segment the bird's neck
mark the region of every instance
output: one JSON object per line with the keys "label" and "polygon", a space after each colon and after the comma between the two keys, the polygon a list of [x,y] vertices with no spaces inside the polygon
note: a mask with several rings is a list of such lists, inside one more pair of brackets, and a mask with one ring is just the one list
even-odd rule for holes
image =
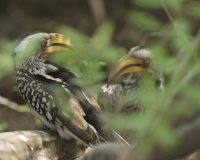
{"label": "bird's neck", "polygon": [[151,74],[130,74],[128,78],[121,82],[121,84],[124,89],[124,90],[135,89],[140,89],[141,87],[145,90],[149,90],[147,89],[153,90],[151,89],[163,90],[163,83],[161,79],[161,76],[158,77]]}
{"label": "bird's neck", "polygon": [[36,57],[32,57],[28,58],[28,60],[25,60],[17,61],[15,65],[16,65],[16,69],[19,70],[25,70],[29,72],[35,74],[33,73],[40,72],[44,72],[45,68],[46,68],[45,64],[45,60],[44,59],[34,58]]}
{"label": "bird's neck", "polygon": [[30,65],[26,65],[26,69],[22,69],[27,71],[33,75],[39,80],[42,80],[44,82],[68,82],[70,79],[75,78],[75,75],[71,72],[63,67],[53,63],[51,61],[47,60],[42,60],[38,59],[36,62],[36,59],[33,65],[33,63],[29,66]]}
{"label": "bird's neck", "polygon": [[138,83],[140,78],[139,79],[139,75],[134,74],[130,74],[126,79],[121,82],[121,84],[124,89],[124,90],[135,89],[138,87]]}
{"label": "bird's neck", "polygon": [[49,72],[54,72],[58,70],[58,68],[50,64],[46,63],[46,62],[44,59],[43,61],[39,61],[36,63],[35,63],[34,67],[30,68],[29,69],[28,71],[33,74],[35,75],[39,74],[40,75],[47,74]]}

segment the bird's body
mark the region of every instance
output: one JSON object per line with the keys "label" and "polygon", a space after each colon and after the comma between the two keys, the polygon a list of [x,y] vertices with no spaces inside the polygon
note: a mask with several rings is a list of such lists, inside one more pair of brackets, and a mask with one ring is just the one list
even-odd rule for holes
{"label": "bird's body", "polygon": [[109,109],[112,111],[123,113],[137,113],[143,109],[144,109],[144,106],[142,105],[143,101],[141,100],[139,96],[141,92],[139,85],[135,81],[135,84],[132,84],[128,87],[127,88],[121,84],[114,84],[107,86],[107,84],[102,87],[102,91],[99,95],[98,100],[99,104],[104,108]]}
{"label": "bird's body", "polygon": [[114,141],[119,138],[122,143],[127,143],[118,135],[111,131],[103,120],[101,114],[101,109],[92,95],[86,92],[80,87],[72,83],[76,77],[73,73],[61,66],[54,64],[46,59],[45,55],[52,52],[63,50],[67,50],[71,44],[70,43],[69,39],[64,38],[64,36],[59,34],[35,33],[26,36],[19,40],[12,53],[15,59],[16,71],[16,82],[19,90],[33,115],[34,115],[47,125],[50,129],[55,130],[59,133],[62,138],[68,139],[72,137],[83,142],[84,143],[89,146],[97,145],[102,142],[107,141]]}
{"label": "bird's body", "polygon": [[[150,61],[151,55],[150,51],[141,47],[135,47],[130,50],[130,52],[121,59],[116,65],[111,72],[108,83],[102,87],[102,91],[99,95],[98,100],[99,104],[104,108],[111,109],[109,110],[128,114],[135,113],[139,113],[140,111],[145,109],[147,105],[145,101],[146,101],[144,95],[149,92],[153,93],[157,88],[162,89],[162,84],[161,80],[162,76],[161,71],[150,68]],[[150,101],[148,105],[150,106]]]}
{"label": "bird's body", "polygon": [[[18,70],[16,74],[16,79],[17,85],[21,94],[26,102],[30,108],[31,112],[42,121],[50,128],[58,131],[62,138],[68,139],[72,137],[80,139],[87,144],[89,144],[91,140],[95,142],[93,145],[99,143],[98,135],[97,131],[86,123],[83,118],[84,112],[76,98],[75,95],[71,94],[75,91],[70,91],[67,83],[61,79],[55,76],[54,77],[46,73],[46,77],[39,74],[34,74],[29,72],[25,70]],[[78,114],[78,117],[71,118],[68,120],[69,116],[60,109],[67,103],[72,103],[68,106],[74,105],[73,110],[74,114]],[[66,126],[70,123],[74,127],[70,132]],[[60,90],[60,94],[55,97],[54,89]],[[65,97],[66,95],[66,100],[59,96],[62,94],[66,94],[62,96]],[[76,132],[80,132],[81,128],[82,130],[80,135],[76,135]],[[94,135],[92,137],[87,135],[89,133]],[[56,71],[49,74],[56,74]],[[58,73],[62,71],[57,70]],[[83,117],[79,117],[80,114]],[[79,92],[78,90],[74,92]],[[75,126],[78,125],[78,127]],[[65,78],[67,77],[62,77]]]}

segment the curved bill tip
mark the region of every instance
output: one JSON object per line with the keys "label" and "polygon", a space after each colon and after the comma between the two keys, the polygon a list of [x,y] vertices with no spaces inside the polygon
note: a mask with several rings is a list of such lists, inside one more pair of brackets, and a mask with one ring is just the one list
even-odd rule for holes
{"label": "curved bill tip", "polygon": [[47,48],[44,53],[44,54],[48,54],[54,52],[63,51],[67,51],[71,48],[73,48],[73,46],[69,38],[66,38],[64,35],[56,33],[49,33],[50,38],[49,39],[47,43]]}
{"label": "curved bill tip", "polygon": [[118,81],[123,75],[133,73],[139,73],[144,71],[144,68],[142,66],[142,61],[139,59],[137,59],[133,57],[129,54],[126,55],[119,60],[116,65],[115,65],[111,71],[111,72],[108,79],[108,86],[113,83]]}

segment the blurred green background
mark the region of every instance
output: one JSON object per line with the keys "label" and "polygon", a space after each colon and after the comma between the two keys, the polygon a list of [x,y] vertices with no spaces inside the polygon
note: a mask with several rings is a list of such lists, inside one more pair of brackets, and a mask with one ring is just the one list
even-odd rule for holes
{"label": "blurred green background", "polygon": [[[19,94],[15,85],[13,63],[10,54],[14,41],[21,36],[33,31],[52,32],[57,32],[65,35],[70,38],[77,52],[70,51],[68,54],[64,53],[51,55],[50,59],[66,67],[72,71],[83,80],[84,86],[88,88],[96,97],[101,90],[101,86],[106,83],[109,72],[113,65],[125,54],[133,47],[137,45],[145,45],[155,54],[156,60],[163,71],[165,79],[165,93],[161,96],[153,109],[141,116],[112,118],[112,115],[108,116],[111,125],[117,130],[124,129],[133,129],[138,131],[138,136],[141,141],[142,148],[146,148],[152,142],[156,140],[164,147],[173,145],[175,135],[172,130],[171,124],[178,116],[192,116],[195,111],[199,108],[200,101],[199,94],[200,88],[199,84],[200,80],[199,65],[200,21],[200,2],[197,0],[162,0],[93,0],[45,0],[41,1],[37,0],[0,0],[0,96],[18,104],[14,108],[10,108],[6,100],[1,98],[0,101],[0,132],[6,131],[27,130],[43,125],[31,115],[27,107]],[[150,137],[146,137],[149,133],[153,133]]]}

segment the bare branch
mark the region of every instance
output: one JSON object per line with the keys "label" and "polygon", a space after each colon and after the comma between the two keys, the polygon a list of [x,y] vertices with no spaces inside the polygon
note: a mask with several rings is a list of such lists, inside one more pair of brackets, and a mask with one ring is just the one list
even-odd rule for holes
{"label": "bare branch", "polygon": [[18,107],[19,109],[19,105],[17,103],[13,102],[8,99],[1,96],[0,97],[0,104],[4,105],[16,111],[19,111]]}
{"label": "bare branch", "polygon": [[90,6],[95,20],[97,25],[101,24],[106,18],[106,13],[103,0],[88,0],[88,2]]}
{"label": "bare branch", "polygon": [[48,160],[62,160],[66,159],[69,160],[73,160],[77,158],[86,152],[87,148],[85,145],[73,139],[68,141],[60,138],[57,133],[49,131],[48,132],[40,131],[17,131],[15,132],[9,132],[1,133],[0,136],[0,159],[3,160],[31,160],[39,160],[43,159]]}
{"label": "bare branch", "polygon": [[131,157],[128,156],[130,155],[129,152],[131,152],[131,148],[126,146],[126,147],[123,146],[118,143],[107,143],[95,148],[88,153],[81,157],[76,160],[127,160]]}
{"label": "bare branch", "polygon": [[[184,123],[180,123],[177,127],[176,125],[177,140],[180,140],[177,146],[167,153],[160,148],[159,146],[155,145],[143,159],[137,157],[137,156],[134,152],[134,148],[127,147],[114,143],[110,143],[104,144],[95,148],[88,153],[87,154],[88,149],[85,145],[73,139],[69,141],[62,139],[55,132],[47,131],[49,132],[37,131],[22,131],[2,133],[0,135],[0,159],[8,160],[6,159],[14,160],[18,159],[29,160],[27,159],[38,160],[44,158],[47,160],[52,160],[56,159],[63,160],[61,159],[75,160],[91,160],[96,159],[107,160],[105,159],[114,160],[158,160],[162,159],[169,160],[174,160],[190,154],[197,150],[200,146],[200,139],[199,135],[200,131],[200,117],[197,115],[200,115],[200,110],[199,113],[190,119],[184,121]],[[192,156],[199,156],[197,154]]]}

